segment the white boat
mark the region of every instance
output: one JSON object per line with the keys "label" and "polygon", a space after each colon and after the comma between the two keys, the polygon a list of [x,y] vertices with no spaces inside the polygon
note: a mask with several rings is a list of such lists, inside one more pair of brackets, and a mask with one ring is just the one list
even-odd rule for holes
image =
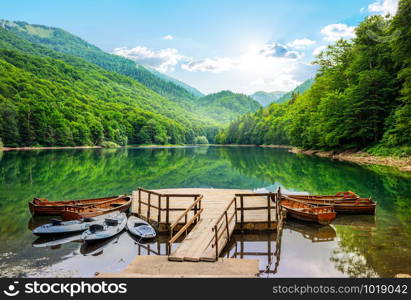
{"label": "white boat", "polygon": [[35,228],[32,232],[35,234],[40,236],[58,234],[67,234],[71,233],[82,232],[88,229],[92,225],[97,224],[102,222],[102,218],[86,218],[84,219],[68,221],[63,221],[56,219],[51,219],[51,223],[45,224]]}
{"label": "white boat", "polygon": [[122,231],[126,227],[127,221],[127,217],[125,213],[119,213],[115,215],[104,215],[101,217],[105,217],[103,221],[99,223],[91,225],[83,234],[82,237],[85,242],[91,242],[109,238],[114,236]]}
{"label": "white boat", "polygon": [[128,219],[127,224],[127,228],[130,233],[143,239],[151,239],[156,237],[156,232],[152,226],[147,222],[139,218],[134,216],[130,216]]}

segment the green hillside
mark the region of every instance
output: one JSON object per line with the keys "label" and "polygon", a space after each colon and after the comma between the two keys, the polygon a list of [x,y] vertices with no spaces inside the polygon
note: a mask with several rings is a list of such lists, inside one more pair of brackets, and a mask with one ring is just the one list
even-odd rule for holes
{"label": "green hillside", "polygon": [[315,63],[319,66],[319,71],[312,86],[302,94],[295,93],[291,100],[282,104],[272,104],[266,109],[240,117],[219,133],[217,139],[221,143],[287,144],[307,149],[320,149],[337,151],[352,150],[366,150],[372,154],[393,155],[411,155],[411,32],[409,20],[411,9],[411,2],[402,0],[397,15],[391,19],[380,16],[369,16],[356,29],[356,37],[351,41],[339,40],[320,54]]}
{"label": "green hillside", "polygon": [[217,121],[221,123],[227,123],[241,115],[247,113],[254,112],[262,106],[256,101],[250,97],[243,94],[236,94],[230,91],[221,91],[221,92],[208,95],[201,98],[197,100],[197,106],[200,113]]}
{"label": "green hillside", "polygon": [[189,92],[193,95],[198,98],[203,96],[205,95],[195,88],[185,83],[167,75],[163,73],[159,72],[152,68],[148,66],[144,66],[147,70],[151,72],[158,77],[166,81],[172,82],[173,83],[183,88]]}
{"label": "green hillside", "polygon": [[283,96],[283,95],[287,93],[282,91],[267,92],[263,91],[260,91],[256,92],[249,96],[258,102],[263,106],[268,106],[270,103],[275,102]]}
{"label": "green hillside", "polygon": [[311,87],[314,82],[314,79],[308,79],[291,91],[286,93],[285,93],[274,102],[279,103],[283,103],[290,100],[291,99],[295,98],[299,95],[303,93]]}
{"label": "green hillside", "polygon": [[23,22],[16,22],[0,20],[0,26],[14,33],[24,39],[31,42],[42,45],[56,51],[68,54],[82,58],[107,70],[116,72],[130,77],[145,85],[159,94],[165,97],[180,103],[184,103],[192,101],[196,98],[192,93],[193,89],[187,90],[182,85],[178,85],[170,80],[165,80],[143,67],[138,65],[133,61],[120,56],[107,53],[101,50],[97,47],[66,31],[58,28],[49,27],[41,25],[34,25]]}
{"label": "green hillside", "polygon": [[206,136],[211,140],[216,129],[180,107],[173,102],[157,94],[129,77],[110,72],[76,57],[57,52],[22,39],[0,27],[0,136],[6,146],[97,145],[105,141],[112,141],[119,144],[164,143],[191,143],[196,136]]}

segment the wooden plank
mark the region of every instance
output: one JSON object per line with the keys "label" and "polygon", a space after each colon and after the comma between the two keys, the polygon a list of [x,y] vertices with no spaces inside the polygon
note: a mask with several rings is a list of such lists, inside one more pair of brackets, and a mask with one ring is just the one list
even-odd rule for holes
{"label": "wooden plank", "polygon": [[259,261],[256,259],[237,259],[223,258],[214,263],[200,262],[186,262],[176,263],[167,260],[167,257],[161,256],[137,256],[125,270],[119,273],[98,273],[96,276],[100,278],[158,278],[162,277],[169,278],[209,278],[214,277],[237,278],[244,278],[257,277],[259,273]]}

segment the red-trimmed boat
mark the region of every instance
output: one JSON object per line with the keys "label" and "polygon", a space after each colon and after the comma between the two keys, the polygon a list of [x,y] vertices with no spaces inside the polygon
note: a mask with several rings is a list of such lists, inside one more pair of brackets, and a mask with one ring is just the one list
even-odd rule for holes
{"label": "red-trimmed boat", "polygon": [[318,206],[306,203],[302,201],[287,197],[284,194],[279,204],[286,210],[288,216],[301,220],[311,222],[318,223],[322,225],[327,225],[331,223],[336,217],[336,213],[332,206]]}

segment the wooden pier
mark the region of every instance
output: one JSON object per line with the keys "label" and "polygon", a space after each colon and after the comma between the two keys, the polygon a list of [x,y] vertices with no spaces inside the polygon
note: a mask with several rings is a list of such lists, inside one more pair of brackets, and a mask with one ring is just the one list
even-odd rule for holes
{"label": "wooden pier", "polygon": [[[278,203],[277,193],[256,194],[249,190],[219,189],[203,189],[199,188],[148,190],[141,188],[132,193],[133,200],[131,209],[132,213],[150,222],[159,232],[168,233],[167,257],[147,258],[138,257],[120,274],[99,274],[100,277],[196,277],[253,277],[260,273],[258,263],[247,260],[231,258],[220,258],[221,253],[235,230],[250,231],[265,231],[276,230],[278,226],[282,227],[283,214]],[[149,274],[142,272],[144,265],[149,264],[157,271]],[[180,244],[176,247],[172,247],[176,242]],[[197,271],[188,271],[192,269]]]}

